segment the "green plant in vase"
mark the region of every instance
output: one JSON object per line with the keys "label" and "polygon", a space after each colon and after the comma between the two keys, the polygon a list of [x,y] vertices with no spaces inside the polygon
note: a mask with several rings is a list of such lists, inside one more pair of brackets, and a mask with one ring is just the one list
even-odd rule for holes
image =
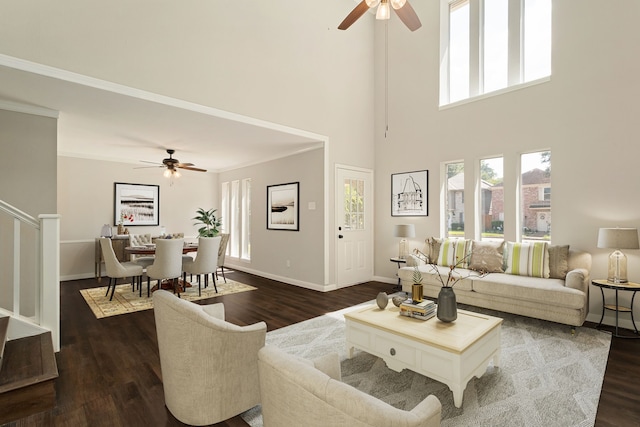
{"label": "green plant in vase", "polygon": [[197,215],[193,219],[197,221],[194,225],[203,225],[198,229],[199,237],[216,237],[219,233],[219,227],[221,227],[221,218],[217,218],[215,214],[216,209],[205,210],[200,208],[196,211]]}
{"label": "green plant in vase", "polygon": [[417,303],[422,302],[423,298],[423,286],[422,284],[423,278],[422,274],[418,268],[418,266],[414,266],[414,269],[412,277],[413,284],[412,287],[412,300]]}

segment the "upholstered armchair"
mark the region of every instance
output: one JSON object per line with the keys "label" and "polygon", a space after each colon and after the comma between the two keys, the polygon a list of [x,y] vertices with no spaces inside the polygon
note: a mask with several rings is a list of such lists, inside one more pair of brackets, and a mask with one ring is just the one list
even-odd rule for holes
{"label": "upholstered armchair", "polygon": [[338,355],[334,353],[313,361],[307,361],[286,353],[272,346],[265,346],[258,353],[258,364],[260,383],[263,422],[265,427],[296,426],[314,427],[337,426],[362,427],[367,426],[385,427],[389,426],[406,427],[440,427],[441,413],[441,404],[437,397],[430,395],[410,411],[401,410],[362,392],[340,381],[340,363]]}
{"label": "upholstered armchair", "polygon": [[258,350],[265,345],[266,324],[262,322],[247,326],[239,326],[226,322],[223,303],[201,305],[180,299],[170,292],[159,290],[153,294],[154,309],[165,403],[170,412],[181,422],[192,425],[214,424],[233,417],[255,406],[260,403],[257,358]]}

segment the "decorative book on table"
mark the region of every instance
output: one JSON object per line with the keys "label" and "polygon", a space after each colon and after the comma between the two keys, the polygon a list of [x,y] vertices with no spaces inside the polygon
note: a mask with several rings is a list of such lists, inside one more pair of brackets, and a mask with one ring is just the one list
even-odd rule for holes
{"label": "decorative book on table", "polygon": [[409,300],[400,304],[400,315],[414,318],[422,320],[427,320],[435,316],[436,306],[434,302],[429,300],[426,300],[419,303],[415,303]]}

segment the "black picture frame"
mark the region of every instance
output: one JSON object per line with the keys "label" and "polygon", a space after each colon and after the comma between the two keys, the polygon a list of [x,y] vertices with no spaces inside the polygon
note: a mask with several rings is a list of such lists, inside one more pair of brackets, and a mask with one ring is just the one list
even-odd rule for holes
{"label": "black picture frame", "polygon": [[155,226],[159,225],[159,185],[134,184],[130,183],[120,183],[116,182],[114,185],[114,225],[121,224],[124,226]]}
{"label": "black picture frame", "polygon": [[428,170],[423,170],[419,171],[414,171],[391,174],[391,217],[397,217],[420,216],[428,216],[428,191],[429,175]]}
{"label": "black picture frame", "polygon": [[299,221],[299,213],[300,209],[299,202],[299,182],[293,182],[289,183],[272,185],[267,185],[267,230],[299,231],[300,226]]}

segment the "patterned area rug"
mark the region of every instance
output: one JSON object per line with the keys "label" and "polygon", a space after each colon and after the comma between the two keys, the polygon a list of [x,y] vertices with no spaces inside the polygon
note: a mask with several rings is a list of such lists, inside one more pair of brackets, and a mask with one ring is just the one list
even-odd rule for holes
{"label": "patterned area rug", "polygon": [[[109,296],[105,296],[108,287],[82,289],[80,292],[96,317],[98,319],[111,316],[145,310],[153,308],[153,303],[152,298],[147,298],[146,285],[146,281],[143,281],[143,286],[142,297],[139,296],[139,290],[133,291],[131,284],[122,284],[117,286],[112,300],[109,302]],[[215,297],[258,289],[257,288],[235,281],[228,279],[226,284],[222,280],[217,283],[218,294],[211,283],[207,288],[201,288],[201,296],[198,296],[198,289],[197,284],[186,289],[186,291],[181,293],[181,298],[191,301]]]}
{"label": "patterned area rug", "polygon": [[[410,410],[431,393],[437,396],[442,404],[442,427],[490,426],[513,426],[542,427],[593,426],[595,418],[611,340],[609,334],[586,327],[579,328],[572,337],[569,326],[479,308],[459,305],[462,308],[503,318],[500,366],[496,368],[491,363],[483,377],[471,379],[464,392],[463,405],[460,409],[454,407],[452,393],[446,385],[407,370],[398,373],[388,369],[383,360],[358,350],[353,359],[346,359],[345,333],[343,311],[322,316],[267,333],[267,345],[273,345],[309,360],[332,351],[340,354],[343,381],[400,409]],[[263,426],[259,406],[242,414],[242,418],[253,427]]]}

